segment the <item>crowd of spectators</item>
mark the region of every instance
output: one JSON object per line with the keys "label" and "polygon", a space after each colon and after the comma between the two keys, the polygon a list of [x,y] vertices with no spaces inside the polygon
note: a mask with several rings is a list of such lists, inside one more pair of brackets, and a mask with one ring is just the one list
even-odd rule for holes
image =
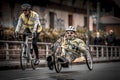
{"label": "crowd of spectators", "polygon": [[96,32],[96,35],[93,40],[93,44],[96,45],[100,45],[113,46],[120,46],[120,39],[117,39],[117,38],[113,30],[109,30],[106,35],[107,36],[102,37],[102,34],[101,36],[99,32]]}

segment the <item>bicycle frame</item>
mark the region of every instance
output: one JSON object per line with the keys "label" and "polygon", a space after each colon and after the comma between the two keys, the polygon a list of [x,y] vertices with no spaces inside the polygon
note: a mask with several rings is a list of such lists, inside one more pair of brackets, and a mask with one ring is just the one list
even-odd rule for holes
{"label": "bicycle frame", "polygon": [[[33,55],[30,51],[30,49],[33,49],[32,44],[29,44],[29,40],[32,40],[32,38],[29,38],[30,33],[28,33],[28,36],[27,34],[24,42],[23,41],[21,48],[22,48],[21,52],[22,50],[20,57],[20,59],[21,67],[24,71],[29,63],[30,63],[33,69],[36,69],[37,66],[34,65],[35,59]],[[29,45],[30,45],[30,46],[29,47]],[[26,54],[25,55],[25,53],[26,53]]]}
{"label": "bicycle frame", "polygon": [[[23,49],[25,50],[22,50],[26,52],[26,57],[30,57],[31,54],[30,53],[30,49],[32,49],[32,43],[29,48],[29,39],[33,39],[28,37],[30,36],[28,35],[26,35],[25,41],[24,41],[22,45],[23,45]],[[31,59],[32,58],[30,58],[30,59]]]}

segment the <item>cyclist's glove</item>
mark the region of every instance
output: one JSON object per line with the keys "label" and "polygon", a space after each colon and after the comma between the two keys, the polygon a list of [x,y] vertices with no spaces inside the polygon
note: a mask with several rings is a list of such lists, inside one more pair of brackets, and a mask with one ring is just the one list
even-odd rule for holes
{"label": "cyclist's glove", "polygon": [[37,36],[37,31],[36,31],[32,33],[33,38],[36,38]]}
{"label": "cyclist's glove", "polygon": [[72,49],[76,50],[76,51],[80,49],[77,47],[78,46],[73,45],[72,44]]}

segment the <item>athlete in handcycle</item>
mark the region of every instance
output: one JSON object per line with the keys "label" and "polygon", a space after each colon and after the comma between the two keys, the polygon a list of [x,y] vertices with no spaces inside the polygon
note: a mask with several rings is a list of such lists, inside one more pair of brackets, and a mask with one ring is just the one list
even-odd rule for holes
{"label": "athlete in handcycle", "polygon": [[[20,31],[21,27],[23,30],[23,42],[26,43],[26,38],[28,37],[28,33],[30,35],[32,35],[32,46],[35,53],[35,57],[36,57],[35,61],[35,65],[39,64],[40,60],[39,59],[39,55],[37,54],[39,54],[37,45],[37,41],[40,33],[42,31],[42,27],[39,20],[39,16],[35,11],[31,10],[31,5],[27,3],[25,3],[21,5],[22,11],[23,11],[19,18],[18,23],[15,30],[15,36],[17,36]],[[25,52],[24,52],[25,54],[27,53]]]}
{"label": "athlete in handcycle", "polygon": [[47,57],[48,65],[49,69],[52,70],[55,68],[56,72],[59,73],[61,71],[62,67],[69,67],[70,62],[71,63],[77,58],[81,56],[81,52],[83,54],[84,58],[86,61],[87,66],[89,70],[92,70],[93,68],[93,64],[91,55],[89,49],[86,45],[84,41],[78,38],[77,39],[76,32],[76,28],[74,26],[70,26],[66,28],[66,30],[65,34],[60,37],[53,45],[51,48],[52,53],[53,51],[52,55]]}

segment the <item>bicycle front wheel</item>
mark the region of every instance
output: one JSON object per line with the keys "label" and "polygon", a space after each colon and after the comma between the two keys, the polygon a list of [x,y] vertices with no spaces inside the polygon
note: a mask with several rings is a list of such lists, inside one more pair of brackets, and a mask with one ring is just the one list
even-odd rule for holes
{"label": "bicycle front wheel", "polygon": [[93,69],[93,60],[90,52],[89,49],[85,55],[85,58],[88,69],[91,70]]}
{"label": "bicycle front wheel", "polygon": [[27,57],[25,51],[25,46],[22,45],[21,48],[20,59],[20,63],[22,70],[25,70],[27,68],[27,64],[28,62]]}

